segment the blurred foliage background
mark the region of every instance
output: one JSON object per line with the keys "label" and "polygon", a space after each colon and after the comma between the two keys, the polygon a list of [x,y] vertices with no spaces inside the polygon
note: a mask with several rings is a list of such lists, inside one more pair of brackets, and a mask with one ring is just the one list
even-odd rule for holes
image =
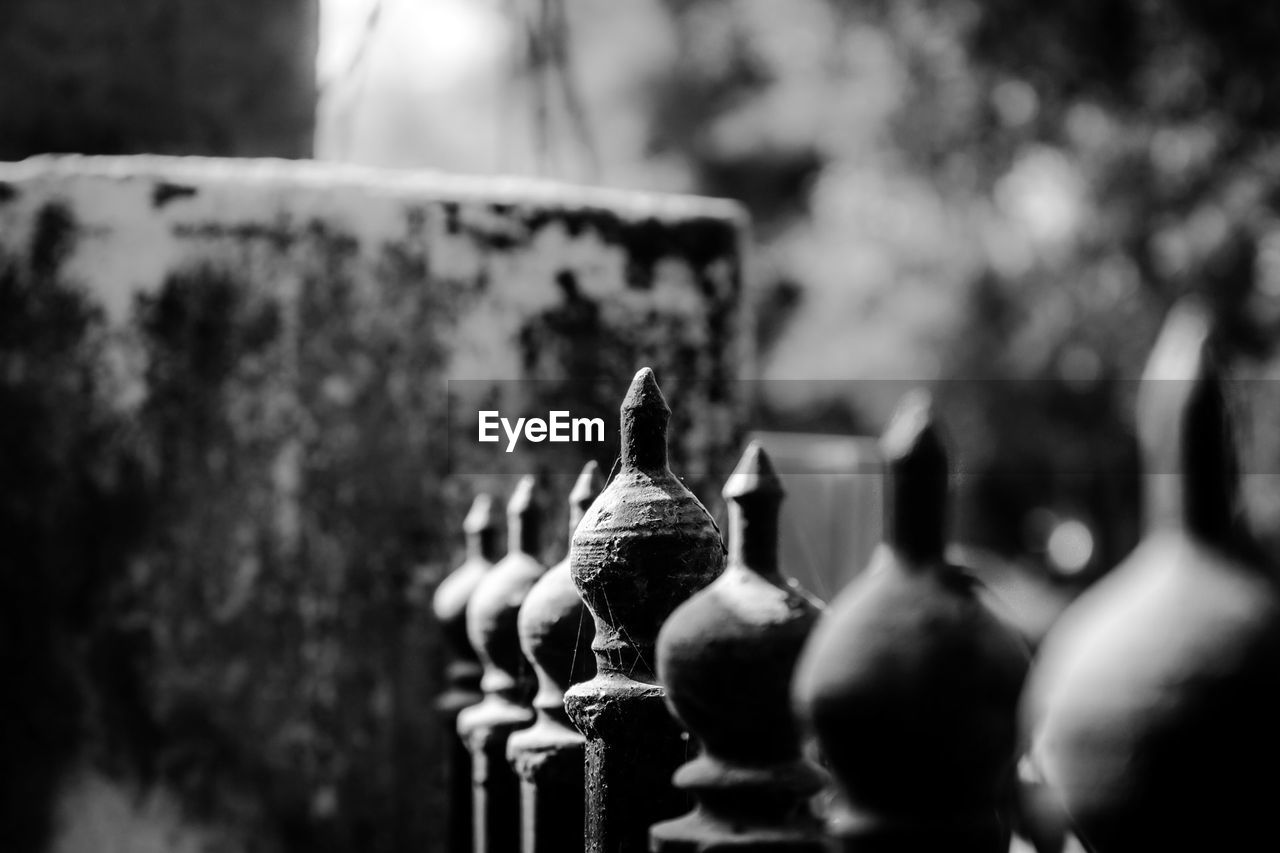
{"label": "blurred foliage background", "polygon": [[1134,383],[1159,321],[1175,298],[1196,291],[1215,307],[1235,374],[1266,378],[1280,320],[1280,236],[1274,140],[1280,117],[1280,7],[1239,1],[1061,0],[1033,4],[1011,0],[867,0],[637,0],[623,4],[585,0],[328,0],[322,21],[318,157],[383,164],[534,174],[568,180],[733,197],[747,204],[755,223],[753,295],[758,307],[758,373],[766,382],[761,426],[870,433],[880,429],[903,385],[876,380],[906,379],[934,385],[962,456],[960,538],[1006,553],[1040,547],[1044,511],[1082,519],[1095,530],[1097,567],[1112,563],[1135,540],[1138,490],[1130,423]]}

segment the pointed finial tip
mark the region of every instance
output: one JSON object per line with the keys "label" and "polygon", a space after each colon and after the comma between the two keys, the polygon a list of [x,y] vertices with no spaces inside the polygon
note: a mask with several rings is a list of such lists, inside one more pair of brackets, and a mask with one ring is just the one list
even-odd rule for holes
{"label": "pointed finial tip", "polygon": [[1207,308],[1198,299],[1186,299],[1175,304],[1165,320],[1144,371],[1143,380],[1195,380],[1204,376],[1211,367],[1208,356],[1208,346],[1212,330],[1212,318]]}
{"label": "pointed finial tip", "polygon": [[752,441],[744,452],[739,462],[725,483],[722,493],[726,499],[736,500],[752,495],[765,495],[781,497],[785,491],[767,452],[758,441]]}
{"label": "pointed finial tip", "polygon": [[1213,322],[1210,313],[1198,299],[1186,299],[1174,305],[1167,316],[1148,359],[1139,388],[1137,404],[1138,433],[1148,450],[1175,460],[1182,442],[1179,429],[1198,393],[1218,378],[1210,350]]}
{"label": "pointed finial tip", "polygon": [[[1216,536],[1233,523],[1216,516],[1207,506],[1230,507],[1238,499],[1238,449],[1235,445],[1237,430],[1221,368],[1214,355],[1214,316],[1199,299],[1185,299],[1171,308],[1150,355],[1138,390],[1136,418],[1137,434],[1149,470],[1180,474],[1176,485],[1166,480],[1163,487],[1152,486],[1148,496],[1150,519],[1158,516],[1196,526],[1203,533]],[[1190,504],[1185,495],[1197,495]]]}
{"label": "pointed finial tip", "polygon": [[891,462],[912,455],[921,445],[923,439],[931,434],[936,434],[936,421],[931,394],[922,389],[916,389],[907,393],[900,402],[889,425],[881,437],[881,448],[886,460]]}
{"label": "pointed finial tip", "polygon": [[570,503],[584,508],[589,505],[602,490],[604,485],[603,477],[600,472],[600,467],[594,460],[590,460],[583,467],[569,495]]}
{"label": "pointed finial tip", "polygon": [[522,476],[513,491],[507,507],[508,516],[523,515],[533,508],[535,503],[535,494],[537,486],[537,480],[536,475],[528,474]]}
{"label": "pointed finial tip", "polygon": [[650,408],[661,410],[669,413],[669,408],[656,380],[655,374],[650,367],[643,367],[635,374],[622,405],[623,410]]}
{"label": "pointed finial tip", "polygon": [[495,527],[495,521],[493,508],[494,500],[491,494],[481,493],[476,495],[468,512],[463,521],[463,533],[479,533]]}

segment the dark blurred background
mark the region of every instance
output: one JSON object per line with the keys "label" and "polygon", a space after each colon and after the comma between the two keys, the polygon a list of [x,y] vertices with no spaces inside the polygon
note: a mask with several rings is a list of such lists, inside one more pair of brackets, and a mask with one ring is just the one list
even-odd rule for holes
{"label": "dark blurred background", "polygon": [[[1135,541],[1141,514],[1131,415],[1135,380],[1162,316],[1177,298],[1196,292],[1216,311],[1229,373],[1265,391],[1239,395],[1254,528],[1275,545],[1280,505],[1271,476],[1280,448],[1265,382],[1275,375],[1280,312],[1280,6],[1236,0],[986,0],[788,0],[262,0],[258,2],[9,0],[0,3],[0,160],[52,152],[300,157],[477,174],[526,174],[572,182],[737,198],[754,220],[749,282],[756,359],[741,379],[764,379],[751,428],[868,435],[879,432],[903,387],[901,379],[934,387],[960,458],[957,539],[1068,594],[1113,564]],[[4,520],[10,561],[28,539],[54,540],[67,517],[92,518],[99,536],[128,539],[140,523],[117,498],[140,472],[92,470],[96,442],[104,440],[88,414],[73,432],[60,431],[67,409],[17,410],[7,394],[3,477],[23,489],[6,497]],[[30,756],[5,785],[5,810],[22,815],[46,799],[81,737],[56,697],[77,692],[50,668],[40,695],[53,698],[39,748],[8,742],[5,752]],[[67,543],[60,556],[70,567],[54,585],[31,582],[7,565],[5,596],[47,596],[74,621],[93,622],[98,581],[123,567],[95,567],[93,539]],[[80,804],[104,824],[147,819],[128,849],[244,849],[246,836],[183,835],[174,805],[155,800]],[[0,348],[30,353],[30,315],[0,314]],[[98,648],[104,679],[140,679],[128,649]],[[17,821],[5,849],[43,849],[48,821]],[[52,338],[38,343],[46,365],[78,357]],[[215,780],[187,779],[188,788],[215,801],[225,791]],[[257,814],[233,800],[208,806],[221,815]],[[7,370],[7,392],[39,376]],[[75,313],[76,305],[40,304],[23,311]],[[72,837],[66,849],[109,849]],[[111,643],[141,642],[126,631],[112,632]],[[133,745],[159,735],[143,730],[124,738]],[[140,719],[127,708],[107,708],[121,720]],[[325,812],[323,790],[305,808]]]}

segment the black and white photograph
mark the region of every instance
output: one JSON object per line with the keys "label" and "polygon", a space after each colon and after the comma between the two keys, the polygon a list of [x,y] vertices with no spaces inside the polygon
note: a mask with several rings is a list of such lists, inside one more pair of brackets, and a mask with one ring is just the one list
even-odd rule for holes
{"label": "black and white photograph", "polygon": [[0,698],[0,853],[1239,853],[1279,849],[1280,743],[1280,4],[1225,0],[0,0]]}

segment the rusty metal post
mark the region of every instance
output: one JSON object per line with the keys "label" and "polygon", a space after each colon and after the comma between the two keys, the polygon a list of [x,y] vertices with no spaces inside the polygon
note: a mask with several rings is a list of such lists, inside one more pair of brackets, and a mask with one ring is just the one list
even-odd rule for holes
{"label": "rusty metal post", "polygon": [[518,611],[526,595],[546,570],[535,556],[539,549],[541,510],[537,498],[535,477],[521,478],[507,506],[508,552],[484,577],[473,593],[467,608],[467,634],[482,663],[482,702],[459,712],[458,732],[470,751],[473,777],[473,848],[476,853],[514,853],[519,847],[519,783],[506,758],[507,741],[512,732],[532,724],[534,713],[530,703],[535,681],[520,649],[517,627]]}
{"label": "rusty metal post", "polygon": [[1142,541],[1124,561],[1069,608],[1045,640],[1027,692],[1026,717],[1033,734],[1033,760],[1082,843],[1097,853],[1140,850],[1200,851],[1274,849],[1277,845],[1274,787],[1257,773],[1280,762],[1280,593],[1273,572],[1241,522],[1239,474],[1225,390],[1211,355],[1211,322],[1205,308],[1183,304],[1171,313],[1150,358],[1138,394],[1137,428],[1144,461],[1146,528]]}
{"label": "rusty metal post", "polygon": [[697,807],[683,817],[653,825],[650,831],[652,853],[696,853],[709,850],[749,853],[817,853],[826,847],[820,826],[809,807],[809,798],[823,786],[827,775],[802,755],[788,696],[795,663],[820,611],[812,599],[784,580],[778,565],[778,515],[784,491],[763,448],[753,442],[727,482],[723,494],[729,502],[729,566],[717,580],[679,606],[663,626],[657,640],[657,667],[671,710],[702,746],[702,753],[675,772],[675,785],[696,795]]}
{"label": "rusty metal post", "polygon": [[1017,706],[1030,656],[1021,638],[987,609],[977,594],[977,581],[945,560],[948,458],[926,394],[905,398],[881,442],[887,468],[884,540],[868,568],[844,589],[821,618],[798,664],[794,689],[797,712],[815,737],[838,782],[837,800],[828,816],[828,829],[847,853],[1007,853],[1010,843],[1012,798],[1017,749]]}
{"label": "rusty metal post", "polygon": [[571,687],[564,698],[569,716],[587,739],[586,786],[586,850],[590,853],[638,853],[647,849],[649,825],[686,810],[688,798],[671,784],[671,773],[688,757],[685,739],[664,705],[664,691],[654,672],[654,644],[660,626],[675,607],[722,573],[725,550],[711,515],[668,468],[666,436],[670,411],[650,369],[638,371],[621,406],[621,450],[619,470],[576,529],[571,546],[571,574],[594,619],[597,674],[592,680]]}
{"label": "rusty metal post", "polygon": [[[564,708],[564,690],[594,675],[595,665],[590,646],[593,633],[591,619],[571,576],[568,554],[533,586],[520,610],[518,622],[521,646],[536,672],[539,687],[533,703],[537,717],[532,727],[513,733],[508,744],[508,757],[521,782],[521,853],[580,853],[583,848],[585,739],[572,725]],[[600,492],[604,482],[595,461],[586,463],[569,495],[569,538]]]}
{"label": "rusty metal post", "polygon": [[446,789],[448,793],[448,850],[452,853],[471,853],[472,843],[471,761],[469,751],[457,732],[457,718],[460,711],[481,701],[480,683],[482,672],[481,663],[467,636],[466,607],[476,587],[496,559],[499,534],[491,494],[478,494],[462,524],[466,540],[466,555],[462,563],[438,585],[432,601],[434,615],[441,627],[449,659],[445,672],[446,690],[437,698],[436,705],[447,745],[440,750],[445,757]]}

